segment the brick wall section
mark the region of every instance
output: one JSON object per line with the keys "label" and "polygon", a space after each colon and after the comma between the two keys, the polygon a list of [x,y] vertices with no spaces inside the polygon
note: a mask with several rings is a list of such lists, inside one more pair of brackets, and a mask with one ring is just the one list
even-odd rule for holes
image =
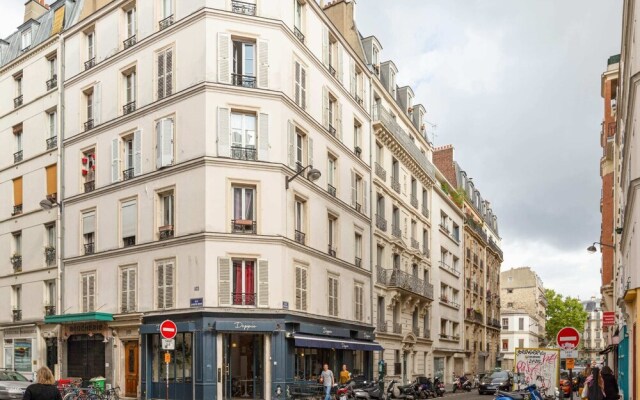
{"label": "brick wall section", "polygon": [[446,145],[441,147],[435,148],[433,154],[433,162],[436,167],[445,177],[454,188],[458,187],[455,170],[454,164],[454,160],[453,155],[454,149],[452,145]]}
{"label": "brick wall section", "polygon": [[[604,84],[603,96],[604,104],[604,115],[601,136],[601,145],[603,149],[603,156],[601,160],[602,193],[601,206],[601,228],[600,243],[613,244],[614,240],[614,215],[613,192],[613,160],[607,160],[606,157],[607,138],[615,136],[616,128],[615,113],[612,112],[611,103],[612,96],[615,98],[618,81],[617,79],[607,79]],[[601,246],[602,258],[602,286],[611,284],[613,279],[614,249],[606,246]]]}

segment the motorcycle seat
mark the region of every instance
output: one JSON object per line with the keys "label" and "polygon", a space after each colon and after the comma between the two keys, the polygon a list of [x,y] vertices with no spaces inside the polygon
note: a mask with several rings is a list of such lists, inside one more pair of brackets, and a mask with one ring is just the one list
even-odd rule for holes
{"label": "motorcycle seat", "polygon": [[498,391],[500,390],[496,391],[496,397],[498,397],[502,396],[503,397],[507,397],[513,400],[524,400],[524,396],[521,394],[517,393],[500,391]]}

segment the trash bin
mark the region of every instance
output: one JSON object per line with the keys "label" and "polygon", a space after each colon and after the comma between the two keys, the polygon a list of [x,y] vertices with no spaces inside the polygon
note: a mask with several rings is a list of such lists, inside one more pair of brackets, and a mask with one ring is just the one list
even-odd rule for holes
{"label": "trash bin", "polygon": [[96,377],[91,379],[90,380],[90,381],[95,389],[100,390],[98,391],[104,392],[105,388],[105,383],[106,379],[103,377]]}

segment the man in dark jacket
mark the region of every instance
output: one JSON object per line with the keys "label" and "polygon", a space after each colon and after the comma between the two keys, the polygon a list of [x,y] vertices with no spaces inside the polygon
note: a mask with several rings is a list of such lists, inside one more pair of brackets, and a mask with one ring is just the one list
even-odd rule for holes
{"label": "man in dark jacket", "polygon": [[618,385],[616,379],[613,374],[613,372],[609,366],[604,366],[602,369],[602,377],[604,381],[605,400],[618,400],[619,396],[619,392]]}

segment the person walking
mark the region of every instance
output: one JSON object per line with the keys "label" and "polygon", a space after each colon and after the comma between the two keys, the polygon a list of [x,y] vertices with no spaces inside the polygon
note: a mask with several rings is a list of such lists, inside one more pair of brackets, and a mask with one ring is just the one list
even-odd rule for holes
{"label": "person walking", "polygon": [[329,368],[328,364],[325,363],[323,366],[323,370],[321,373],[321,383],[323,384],[325,392],[325,400],[331,400],[331,396],[330,392],[334,384],[334,377],[333,373]]}
{"label": "person walking", "polygon": [[601,373],[604,383],[604,388],[605,400],[618,400],[619,396],[619,390],[617,382],[612,370],[609,366],[604,366]]}
{"label": "person walking", "polygon": [[28,386],[23,396],[23,400],[62,400],[62,397],[55,383],[55,380],[51,371],[48,367],[44,366],[36,371],[37,378],[37,382]]}
{"label": "person walking", "polygon": [[583,399],[594,400],[605,400],[604,387],[604,381],[600,373],[599,368],[595,367],[591,369],[591,375],[586,379],[584,387],[581,396]]}
{"label": "person walking", "polygon": [[351,378],[351,373],[348,371],[347,366],[348,365],[344,364],[342,366],[342,371],[340,372],[339,379],[339,383],[342,384],[346,384]]}

